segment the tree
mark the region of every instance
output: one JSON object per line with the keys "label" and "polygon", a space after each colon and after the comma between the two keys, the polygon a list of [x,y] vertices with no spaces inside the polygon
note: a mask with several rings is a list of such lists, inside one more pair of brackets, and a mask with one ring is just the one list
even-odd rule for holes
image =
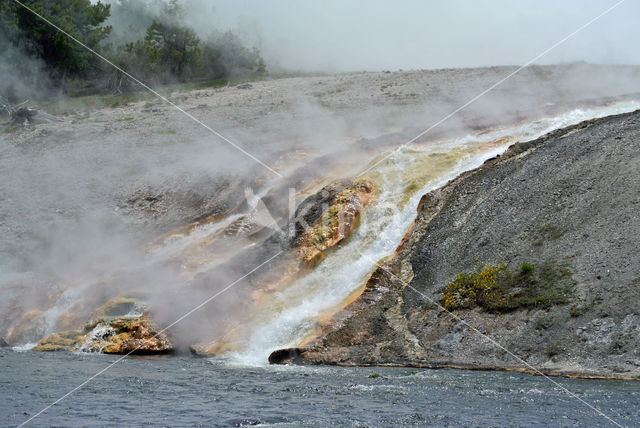
{"label": "tree", "polygon": [[[41,59],[63,79],[67,74],[78,75],[83,74],[96,64],[96,58],[88,51],[25,8],[10,0],[0,0],[1,11],[0,32],[8,42],[30,55]],[[111,26],[100,26],[110,15],[110,6],[99,2],[92,4],[90,0],[24,0],[26,5],[84,43],[91,48],[95,48],[110,34]]]}
{"label": "tree", "polygon": [[[91,48],[96,50],[133,75],[151,84],[160,84],[197,79],[217,79],[225,77],[261,74],[267,70],[257,49],[248,49],[240,39],[231,32],[221,33],[215,32],[203,42],[194,30],[184,23],[185,12],[179,0],[148,0],[144,2],[132,0],[109,0],[113,5],[94,0],[23,0],[26,5]],[[0,93],[26,93],[25,88],[37,93],[42,92],[36,88],[38,82],[44,82],[42,70],[65,92],[78,94],[134,88],[123,74],[109,66],[67,36],[12,0],[0,0],[0,74],[14,77],[0,80]],[[119,31],[111,35],[112,26],[104,24],[114,9],[111,22]],[[133,23],[147,27],[136,31],[128,31]]]}
{"label": "tree", "polygon": [[177,25],[162,22],[154,20],[152,24],[148,27],[144,40],[148,47],[151,61],[157,63],[173,75],[180,79],[186,78],[192,75],[197,67],[200,51],[199,47],[200,41],[194,31],[189,28]]}

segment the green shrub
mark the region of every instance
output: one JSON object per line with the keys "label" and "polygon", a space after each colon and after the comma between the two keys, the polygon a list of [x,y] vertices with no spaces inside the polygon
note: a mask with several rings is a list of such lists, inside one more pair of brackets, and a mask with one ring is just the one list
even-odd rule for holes
{"label": "green shrub", "polygon": [[632,334],[628,333],[619,333],[614,336],[610,349],[610,353],[616,355],[620,355],[624,353],[630,349],[633,349],[634,339]]}
{"label": "green shrub", "polygon": [[558,239],[563,236],[566,231],[566,226],[558,225],[550,223],[545,223],[535,229],[531,235],[532,242],[534,246],[542,246],[546,241]]}
{"label": "green shrub", "polygon": [[483,267],[479,266],[476,272],[466,273],[461,273],[445,287],[441,301],[446,310],[450,310],[464,308],[470,308],[486,300],[496,290],[498,283],[498,276],[507,272],[505,264],[500,264],[496,266],[487,265]]}
{"label": "green shrub", "polygon": [[536,321],[536,329],[541,330],[545,330],[549,328],[555,324],[555,320],[553,317],[547,316],[540,316]]}
{"label": "green shrub", "polygon": [[522,274],[526,274],[531,272],[533,271],[535,266],[526,262],[523,262],[521,266],[521,272]]}
{"label": "green shrub", "polygon": [[578,306],[574,305],[569,308],[569,312],[571,317],[576,318],[581,316],[591,310],[595,305],[595,301],[590,303],[582,306]]}
{"label": "green shrub", "polygon": [[565,349],[561,342],[554,342],[554,343],[550,345],[546,348],[547,354],[549,357],[553,357],[560,354],[565,351]]}
{"label": "green shrub", "polygon": [[496,265],[479,266],[475,272],[458,274],[444,289],[440,300],[445,309],[452,310],[470,308],[478,306],[490,312],[507,312],[525,307],[534,307],[545,308],[553,305],[567,303],[573,291],[574,282],[571,278],[571,272],[567,267],[553,264],[543,264],[537,269],[538,275],[533,275],[534,265],[523,263],[519,272],[515,274],[510,272],[504,263]]}

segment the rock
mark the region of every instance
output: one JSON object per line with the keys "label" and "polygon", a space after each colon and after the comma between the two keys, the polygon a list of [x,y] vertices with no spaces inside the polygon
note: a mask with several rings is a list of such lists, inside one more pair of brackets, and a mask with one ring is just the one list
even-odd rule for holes
{"label": "rock", "polygon": [[[125,354],[129,353],[138,354],[156,354],[169,353],[174,350],[165,333],[159,331],[146,316],[136,318],[117,318],[113,320],[107,325],[105,324],[97,326],[100,334],[94,342],[99,350],[105,353],[112,354]],[[93,330],[95,336],[96,329]]]}
{"label": "rock", "polygon": [[10,346],[9,345],[5,340],[4,338],[0,337],[0,348],[6,347]]}
{"label": "rock", "polygon": [[39,341],[33,349],[37,351],[72,351],[101,352],[115,354],[156,354],[169,353],[173,351],[173,347],[166,334],[159,332],[142,307],[135,299],[119,296],[109,300],[93,312],[92,320],[77,330],[70,330],[53,333]]}
{"label": "rock", "polygon": [[[376,195],[376,188],[371,181],[360,179],[344,179],[332,183],[304,200],[299,206],[294,216],[295,226],[294,236],[290,239],[274,234],[257,249],[262,252],[264,247],[272,238],[285,253],[268,269],[264,269],[259,274],[261,279],[254,281],[261,287],[252,289],[245,299],[256,303],[248,309],[244,306],[241,313],[229,315],[226,328],[215,341],[211,341],[205,345],[196,345],[191,348],[193,352],[200,354],[217,354],[233,352],[250,338],[253,326],[245,320],[257,317],[264,306],[260,301],[264,299],[270,299],[273,292],[284,289],[303,273],[318,263],[332,250],[347,240],[357,227],[363,210],[373,201]],[[251,260],[251,253],[245,253],[237,256],[239,260]]]}
{"label": "rock", "polygon": [[301,350],[297,348],[284,348],[286,349],[276,350],[270,354],[268,360],[270,364],[295,364],[301,362]]}
{"label": "rock", "polygon": [[156,328],[146,315],[138,317],[124,318],[114,318],[110,321],[100,320],[86,324],[83,329],[51,334],[39,342],[32,350],[39,351],[72,351],[101,352],[109,354],[161,354],[173,352],[173,348],[167,336]]}
{"label": "rock", "polygon": [[88,335],[96,326],[98,322],[93,323],[88,323],[80,330],[71,330],[52,334],[40,340],[33,350],[38,351],[69,351],[80,350]]}
{"label": "rock", "polygon": [[375,188],[372,182],[365,180],[341,180],[325,187],[320,191],[304,200],[297,209],[295,215],[295,235],[292,241],[291,246],[297,249],[301,260],[307,265],[314,266],[325,257],[328,249],[338,245],[348,238],[359,223],[361,211],[375,198]]}
{"label": "rock", "polygon": [[236,86],[237,89],[251,89],[253,88],[252,84],[248,83],[244,83]]}
{"label": "rock", "polygon": [[117,197],[118,213],[129,217],[140,224],[153,224],[160,231],[169,232],[159,237],[160,241],[170,235],[189,232],[203,224],[216,221],[241,207],[244,201],[244,188],[251,185],[251,180],[244,177],[235,176],[231,177],[217,177],[212,174],[181,173],[175,176],[171,176],[152,184],[144,181],[131,183],[121,188]]}
{"label": "rock", "polygon": [[141,315],[143,311],[143,308],[137,304],[135,299],[119,296],[109,300],[103,305],[94,311],[92,318],[94,318],[126,316],[130,314]]}

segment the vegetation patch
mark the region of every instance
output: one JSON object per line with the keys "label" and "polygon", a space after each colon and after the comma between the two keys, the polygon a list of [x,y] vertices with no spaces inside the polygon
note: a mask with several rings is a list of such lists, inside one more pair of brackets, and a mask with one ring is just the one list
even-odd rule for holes
{"label": "vegetation patch", "polygon": [[582,306],[578,306],[574,305],[569,308],[570,317],[575,318],[579,317],[591,309],[595,306],[595,305],[594,301],[588,305]]}
{"label": "vegetation patch", "polygon": [[177,134],[177,131],[175,129],[171,128],[168,128],[164,129],[160,129],[156,132],[159,134],[166,135],[173,135]]}
{"label": "vegetation patch", "polygon": [[531,272],[534,270],[535,266],[526,262],[523,262],[521,266],[521,272],[522,274],[526,274]]}
{"label": "vegetation patch", "polygon": [[545,308],[554,305],[568,303],[573,291],[575,283],[567,266],[552,264],[545,264],[537,266],[527,263],[522,263],[520,270],[512,273],[504,263],[496,265],[479,265],[475,272],[461,273],[448,283],[444,290],[440,300],[446,310],[467,309],[479,306],[487,311],[501,313],[529,307]]}
{"label": "vegetation patch", "polygon": [[558,239],[563,236],[567,229],[565,226],[550,223],[546,223],[537,227],[536,227],[531,235],[532,242],[534,246],[542,246],[545,242]]}
{"label": "vegetation patch", "polygon": [[132,103],[151,99],[151,94],[144,92],[128,92],[130,93],[118,94],[88,95],[63,98],[47,101],[43,101],[40,103],[43,109],[49,113],[54,115],[61,116],[82,112],[95,110],[107,107],[116,108],[116,107],[128,105]]}
{"label": "vegetation patch", "polygon": [[553,357],[558,355],[564,353],[566,349],[565,348],[561,342],[555,342],[547,346],[546,350],[549,357]]}
{"label": "vegetation patch", "polygon": [[12,133],[17,132],[24,129],[24,127],[20,125],[6,125],[0,128],[0,132],[3,134],[8,134]]}
{"label": "vegetation patch", "polygon": [[[24,89],[11,83],[16,79],[0,79],[0,92],[11,98],[26,98],[28,93],[40,95],[50,82],[68,95],[86,95],[100,93],[118,93],[141,90],[141,86],[127,78],[120,70],[126,71],[152,86],[180,83],[209,86],[206,82],[244,78],[254,79],[266,75],[266,65],[257,48],[246,46],[242,39],[232,32],[209,28],[207,37],[201,38],[185,19],[188,3],[177,0],[136,1],[48,0],[28,0],[28,5],[34,14],[27,11],[19,3],[3,0],[0,18],[0,50],[9,60],[5,75],[25,76],[25,82],[39,80],[33,89]],[[35,14],[58,24],[89,48],[85,49],[50,25],[46,25]],[[92,53],[89,49],[96,49],[120,69],[115,69]],[[47,71],[45,76],[37,65],[41,63]],[[117,100],[112,105],[122,105]]]}
{"label": "vegetation patch", "polygon": [[545,330],[553,326],[554,325],[556,320],[552,317],[548,316],[542,316],[536,319],[536,329],[541,330]]}
{"label": "vegetation patch", "polygon": [[619,355],[623,354],[634,347],[634,338],[632,334],[628,333],[618,333],[614,338],[611,345],[610,349],[610,353],[615,355]]}

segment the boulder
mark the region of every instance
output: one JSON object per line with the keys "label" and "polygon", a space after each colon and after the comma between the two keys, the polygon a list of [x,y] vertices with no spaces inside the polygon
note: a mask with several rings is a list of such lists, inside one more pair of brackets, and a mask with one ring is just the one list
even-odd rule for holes
{"label": "boulder", "polygon": [[145,314],[139,317],[123,318],[114,318],[109,321],[103,319],[86,324],[82,329],[56,333],[51,334],[40,341],[33,349],[37,351],[72,351],[101,352],[109,354],[161,354],[173,352],[173,347],[165,333],[158,330]]}
{"label": "boulder", "polygon": [[33,349],[37,351],[71,351],[102,352],[112,354],[156,354],[169,353],[173,351],[173,346],[164,332],[159,331],[141,306],[132,298],[120,296],[111,299],[94,311],[92,315],[92,321],[86,323],[79,329],[74,329],[54,333],[42,339]]}
{"label": "boulder", "polygon": [[347,179],[335,182],[325,187],[320,191],[304,200],[296,211],[295,218],[295,234],[290,245],[297,250],[301,260],[308,266],[314,266],[326,256],[327,250],[338,245],[348,238],[358,225],[362,211],[375,197],[375,185],[369,180],[351,180]]}
{"label": "boulder", "polygon": [[[113,331],[112,335],[106,334],[101,340],[107,342],[106,346],[102,347],[102,352],[110,354],[126,354],[130,353],[139,354],[159,354],[172,352],[173,348],[166,334],[158,329],[146,316],[135,318],[118,318],[111,321],[110,326]],[[107,330],[110,334],[111,330]]]}

